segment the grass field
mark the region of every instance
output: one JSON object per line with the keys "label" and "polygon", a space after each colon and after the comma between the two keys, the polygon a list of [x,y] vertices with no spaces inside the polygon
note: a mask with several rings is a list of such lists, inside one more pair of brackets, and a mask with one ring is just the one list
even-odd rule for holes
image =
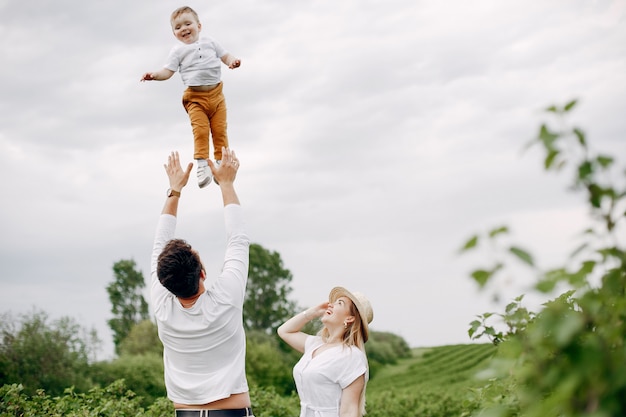
{"label": "grass field", "polygon": [[484,368],[496,351],[496,347],[491,344],[464,344],[412,349],[412,357],[400,360],[397,364],[385,366],[376,373],[367,386],[368,417],[386,416],[445,417],[456,417],[469,415],[472,407],[469,401],[470,389],[483,386],[484,382],[475,378],[476,373]]}

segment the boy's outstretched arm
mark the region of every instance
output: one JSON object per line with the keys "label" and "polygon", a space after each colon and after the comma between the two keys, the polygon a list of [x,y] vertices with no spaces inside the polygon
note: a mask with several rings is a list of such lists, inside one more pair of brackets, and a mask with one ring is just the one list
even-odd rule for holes
{"label": "boy's outstretched arm", "polygon": [[228,53],[221,57],[221,61],[227,66],[231,69],[233,69],[238,68],[241,64],[241,60],[238,59],[229,53]]}
{"label": "boy's outstretched arm", "polygon": [[149,81],[156,80],[161,81],[166,80],[172,77],[172,76],[175,72],[170,70],[166,68],[163,68],[159,70],[154,72],[148,72],[144,74],[140,80],[141,81]]}

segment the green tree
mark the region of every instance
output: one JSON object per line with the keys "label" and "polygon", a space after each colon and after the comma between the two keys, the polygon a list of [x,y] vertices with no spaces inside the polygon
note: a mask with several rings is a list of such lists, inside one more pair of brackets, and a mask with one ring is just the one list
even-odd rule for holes
{"label": "green tree", "polygon": [[[516,246],[502,243],[509,230],[505,227],[496,228],[485,236],[472,236],[463,247],[464,251],[476,248],[483,240],[496,249],[494,260],[488,267],[475,270],[471,274],[481,287],[487,287],[496,276],[510,272],[509,256],[515,258],[537,275],[535,290],[549,299],[554,293],[560,294],[544,304],[538,313],[529,312],[522,305],[522,295],[510,303],[502,314],[486,313],[470,324],[470,337],[487,336],[498,345],[498,353],[488,373],[492,378],[482,399],[483,409],[478,415],[542,417],[609,417],[626,415],[626,253],[624,239],[626,192],[623,181],[626,175],[623,169],[621,181],[615,180],[613,156],[591,153],[585,134],[578,128],[568,128],[563,119],[577,103],[573,101],[562,107],[552,106],[546,111],[557,117],[561,130],[554,130],[546,124],[542,124],[534,144],[539,144],[545,153],[544,166],[549,171],[571,170],[573,178],[572,189],[583,193],[590,210],[590,227],[581,234],[581,242],[564,265],[544,271],[536,267],[532,255]],[[505,329],[497,328],[503,321]]]}
{"label": "green tree", "polygon": [[148,406],[153,403],[158,398],[166,396],[166,392],[163,374],[164,370],[162,355],[152,353],[137,355],[123,355],[109,362],[99,362],[94,365],[91,371],[93,381],[99,386],[106,386],[120,380],[136,394],[142,406]]}
{"label": "green tree", "polygon": [[158,335],[157,326],[150,320],[144,320],[132,327],[127,337],[122,340],[119,347],[119,351],[120,355],[133,355],[154,354],[161,357],[163,352],[163,347]]}
{"label": "green tree", "polygon": [[295,385],[292,372],[293,367],[300,358],[301,354],[293,349],[288,352],[278,349],[279,339],[276,335],[270,335],[262,331],[251,330],[247,332],[246,371],[248,379],[249,385],[266,389],[270,388],[281,395],[288,395],[295,391]]}
{"label": "green tree", "polygon": [[114,317],[108,321],[109,326],[112,330],[116,353],[120,353],[119,349],[121,343],[128,335],[132,327],[136,324],[149,318],[148,309],[148,305],[142,294],[142,290],[145,285],[143,274],[135,269],[136,265],[134,260],[120,260],[113,265],[113,269],[115,280],[107,286],[107,290],[112,306],[111,311]]}
{"label": "green tree", "polygon": [[[376,356],[381,355],[379,361],[383,364],[395,364],[400,359],[411,357],[411,349],[406,341],[401,336],[388,332],[370,331],[370,339],[366,345],[365,343],[365,347],[369,360]],[[381,359],[386,355],[377,353],[377,347],[388,346],[384,350],[388,352],[387,359]]]}
{"label": "green tree", "polygon": [[296,304],[287,299],[292,290],[290,286],[292,278],[291,272],[283,267],[283,263],[279,253],[267,250],[258,244],[250,244],[250,259],[249,274],[244,307],[244,324],[247,329],[264,331],[269,334],[273,333],[279,325],[294,314],[296,310]]}
{"label": "green tree", "polygon": [[45,312],[33,311],[16,319],[9,313],[3,314],[0,320],[1,339],[0,344],[0,385],[18,383],[23,385],[25,392],[32,394],[39,389],[43,389],[52,394],[61,394],[66,387],[74,386],[80,390],[88,389],[90,384],[86,376],[85,369],[89,367],[89,359],[98,348],[100,343],[94,329],[89,331],[79,326],[72,318],[64,317],[51,322]]}

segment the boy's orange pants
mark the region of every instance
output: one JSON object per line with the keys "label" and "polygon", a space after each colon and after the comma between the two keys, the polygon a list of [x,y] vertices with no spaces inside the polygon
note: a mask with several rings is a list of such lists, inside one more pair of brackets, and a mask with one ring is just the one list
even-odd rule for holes
{"label": "boy's orange pants", "polygon": [[190,118],[194,139],[194,159],[209,159],[209,136],[212,140],[215,160],[222,160],[222,147],[228,147],[227,126],[227,112],[225,99],[222,90],[223,83],[221,81],[216,87],[209,91],[205,92],[194,91],[187,87],[183,94],[182,103]]}

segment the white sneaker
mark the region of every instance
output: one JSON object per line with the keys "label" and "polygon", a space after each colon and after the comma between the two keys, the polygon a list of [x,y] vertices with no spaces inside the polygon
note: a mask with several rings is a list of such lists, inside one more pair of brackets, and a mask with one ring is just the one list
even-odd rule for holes
{"label": "white sneaker", "polygon": [[198,184],[199,188],[203,188],[209,184],[212,180],[212,174],[209,166],[207,165],[203,165],[205,166],[198,165],[197,170],[197,174]]}

